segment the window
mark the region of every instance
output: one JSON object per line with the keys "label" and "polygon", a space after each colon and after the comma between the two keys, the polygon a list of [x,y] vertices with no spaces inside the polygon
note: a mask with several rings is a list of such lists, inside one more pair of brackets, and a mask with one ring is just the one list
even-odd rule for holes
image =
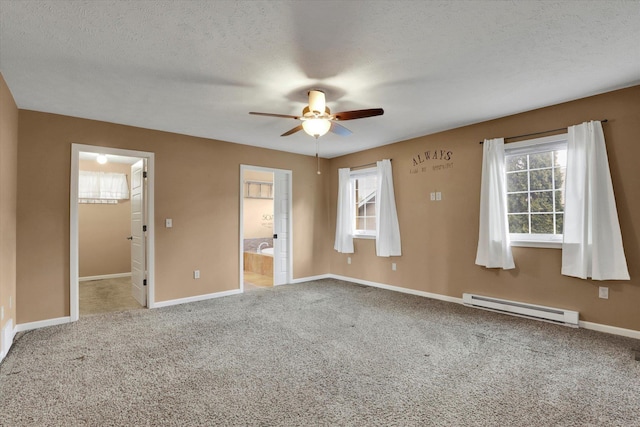
{"label": "window", "polygon": [[79,203],[99,203],[114,204],[121,200],[129,199],[129,187],[126,175],[121,173],[100,172],[92,171],[79,171],[78,194],[78,199]]}
{"label": "window", "polygon": [[244,197],[246,198],[269,199],[273,199],[273,182],[258,181],[254,181],[248,180],[244,182]]}
{"label": "window", "polygon": [[376,196],[377,174],[376,168],[369,168],[367,169],[351,171],[351,183],[355,197],[355,203],[353,209],[355,216],[353,237],[375,238],[376,234]]}
{"label": "window", "polygon": [[510,238],[513,246],[552,247],[561,247],[563,234],[564,190],[564,180],[566,169],[566,150],[567,134],[558,135],[513,143],[505,145],[506,182],[508,219]]}

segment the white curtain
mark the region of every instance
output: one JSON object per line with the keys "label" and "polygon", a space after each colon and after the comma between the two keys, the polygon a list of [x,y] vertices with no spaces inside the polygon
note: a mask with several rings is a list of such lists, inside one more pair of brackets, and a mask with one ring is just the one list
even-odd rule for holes
{"label": "white curtain", "polygon": [[483,159],[481,185],[479,234],[476,260],[476,264],[490,268],[514,269],[515,267],[510,245],[507,214],[506,185],[504,142],[503,138],[484,140],[483,149]]}
{"label": "white curtain", "polygon": [[341,168],[338,170],[339,176],[339,184],[337,204],[336,231],[334,249],[341,253],[354,253],[353,243],[354,217],[353,207],[355,202],[355,195],[351,183],[350,168]]}
{"label": "white curtain", "polygon": [[596,280],[630,280],[623,247],[604,138],[601,122],[592,121],[568,128],[567,163],[565,187],[564,240],[562,250],[562,274],[586,279],[590,277]]}
{"label": "white curtain", "polygon": [[81,199],[100,199],[100,179],[99,172],[81,171],[79,173],[79,190],[78,197]]}
{"label": "white curtain", "polygon": [[391,161],[388,158],[377,162],[376,199],[376,255],[382,257],[397,256],[401,256],[401,240],[394,191]]}
{"label": "white curtain", "polygon": [[98,199],[123,200],[129,198],[129,188],[125,174],[88,171],[80,171],[79,176],[79,191],[78,195],[79,199]]}

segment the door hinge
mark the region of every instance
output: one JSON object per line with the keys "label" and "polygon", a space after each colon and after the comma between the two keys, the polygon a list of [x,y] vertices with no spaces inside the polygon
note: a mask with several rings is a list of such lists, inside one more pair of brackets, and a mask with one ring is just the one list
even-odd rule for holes
{"label": "door hinge", "polygon": [[143,171],[143,178],[147,178],[147,171]]}
{"label": "door hinge", "polygon": [[143,225],[143,232],[146,232],[147,230],[147,225]]}
{"label": "door hinge", "polygon": [[147,279],[143,279],[143,286],[147,286]]}

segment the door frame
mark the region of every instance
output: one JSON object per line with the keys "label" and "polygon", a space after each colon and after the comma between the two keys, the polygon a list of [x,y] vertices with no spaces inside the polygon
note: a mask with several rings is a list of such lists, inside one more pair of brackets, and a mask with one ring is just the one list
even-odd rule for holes
{"label": "door frame", "polygon": [[[288,255],[287,265],[286,284],[292,283],[293,278],[293,212],[292,208],[293,204],[292,180],[293,176],[291,170],[265,167],[241,164],[240,168],[239,217],[239,264],[240,268],[239,275],[239,289],[244,293],[244,252],[243,248],[244,232],[244,183],[243,179],[245,170],[252,170],[271,173],[280,172],[288,175],[288,189],[289,197],[288,204],[289,218],[287,226],[288,239],[287,248],[287,257]],[[277,187],[275,184],[275,176],[274,178],[274,191],[277,191]],[[274,217],[274,223],[278,219]]]}
{"label": "door frame", "polygon": [[154,180],[155,174],[154,153],[131,150],[72,143],[71,158],[70,195],[70,262],[69,266],[70,278],[70,321],[77,321],[79,317],[79,263],[78,198],[79,156],[80,152],[116,155],[146,159],[147,167],[146,199],[147,245],[146,249],[147,291],[147,308],[155,308],[155,238],[154,215]]}

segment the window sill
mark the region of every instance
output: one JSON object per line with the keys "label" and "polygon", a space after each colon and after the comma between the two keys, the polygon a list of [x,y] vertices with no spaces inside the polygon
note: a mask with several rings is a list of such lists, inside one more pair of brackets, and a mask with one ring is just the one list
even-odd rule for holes
{"label": "window sill", "polygon": [[356,234],[355,234],[351,236],[355,239],[376,239],[376,236],[374,235]]}
{"label": "window sill", "polygon": [[541,248],[562,249],[562,242],[558,241],[559,242],[543,241],[515,241],[511,240],[510,245],[513,247],[522,247]]}

